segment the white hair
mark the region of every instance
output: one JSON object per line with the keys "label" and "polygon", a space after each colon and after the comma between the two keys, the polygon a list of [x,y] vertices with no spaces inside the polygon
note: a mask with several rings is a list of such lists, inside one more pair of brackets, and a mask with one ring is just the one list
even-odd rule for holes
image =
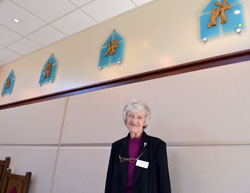
{"label": "white hair", "polygon": [[126,126],[127,120],[127,113],[130,112],[136,112],[143,111],[145,114],[145,122],[143,128],[144,130],[148,125],[149,121],[151,117],[151,111],[147,104],[136,99],[133,99],[129,101],[124,107],[122,115],[123,116],[123,120]]}

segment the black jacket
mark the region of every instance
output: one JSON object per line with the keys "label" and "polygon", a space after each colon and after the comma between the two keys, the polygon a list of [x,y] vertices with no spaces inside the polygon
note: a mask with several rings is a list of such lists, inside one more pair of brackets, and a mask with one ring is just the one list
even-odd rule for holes
{"label": "black jacket", "polygon": [[[133,177],[132,193],[171,193],[170,181],[169,176],[167,157],[166,147],[166,143],[160,139],[155,137],[149,136],[143,131],[141,143],[138,154],[139,155],[146,149],[145,153],[139,159],[150,163],[147,169],[141,167],[135,166],[134,170]],[[117,141],[112,144],[112,146],[109,163],[106,181],[105,193],[125,193],[126,189],[128,174],[128,162],[120,162],[119,156],[128,158],[128,148],[129,134],[128,136]]]}

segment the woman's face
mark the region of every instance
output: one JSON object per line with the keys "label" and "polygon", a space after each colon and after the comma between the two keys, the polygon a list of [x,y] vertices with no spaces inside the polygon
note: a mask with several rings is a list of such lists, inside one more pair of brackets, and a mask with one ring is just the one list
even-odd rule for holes
{"label": "woman's face", "polygon": [[131,133],[135,133],[140,135],[143,131],[143,127],[145,123],[145,112],[143,111],[139,111],[137,112],[128,112],[127,115],[127,120],[126,125],[127,127],[130,132]]}

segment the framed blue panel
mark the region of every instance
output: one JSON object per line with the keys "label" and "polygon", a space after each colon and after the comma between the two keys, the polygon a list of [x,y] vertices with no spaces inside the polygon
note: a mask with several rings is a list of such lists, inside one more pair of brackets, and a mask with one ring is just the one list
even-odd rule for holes
{"label": "framed blue panel", "polygon": [[13,70],[12,70],[6,79],[4,83],[1,96],[3,97],[4,96],[7,94],[12,94],[14,85],[15,84],[15,80],[16,78]]}
{"label": "framed blue panel", "polygon": [[47,82],[52,82],[50,83],[54,82],[57,68],[57,64],[58,65],[56,60],[53,54],[52,53],[50,57],[44,65],[40,75],[39,84],[40,86]]}
{"label": "framed blue panel", "polygon": [[[123,58],[124,52],[125,42],[122,36],[120,36],[114,29],[113,31],[108,38],[104,43],[100,51],[99,61],[98,68],[101,69],[106,66],[117,63],[118,64],[122,63],[123,62]],[[115,49],[115,53],[110,55],[108,47],[113,46],[112,40],[114,42],[117,42],[118,48],[113,48]]]}
{"label": "framed blue panel", "polygon": [[219,6],[215,5],[215,2],[223,3],[225,1],[223,0],[211,0],[207,5],[202,11],[200,15],[200,38],[204,41],[205,41],[209,38],[210,38],[222,35],[227,33],[234,32],[240,32],[245,28],[243,10],[243,6],[241,0],[228,0],[227,4],[225,5],[230,5],[232,8],[228,10],[225,10],[226,19],[226,23],[222,24],[221,23],[221,13],[216,19],[216,25],[209,28],[208,29],[208,24],[209,24],[212,11],[214,8],[219,9]]}

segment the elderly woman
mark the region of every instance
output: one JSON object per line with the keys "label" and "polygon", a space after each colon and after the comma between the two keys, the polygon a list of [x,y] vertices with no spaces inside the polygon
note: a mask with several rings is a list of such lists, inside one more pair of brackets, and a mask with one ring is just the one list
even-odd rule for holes
{"label": "elderly woman", "polygon": [[123,119],[125,124],[129,131],[128,136],[113,143],[112,146],[108,169],[106,181],[105,193],[171,193],[170,181],[169,177],[166,148],[166,143],[158,138],[147,135],[144,131],[148,124],[150,117],[150,109],[146,104],[134,99],[126,104],[123,111]]}

